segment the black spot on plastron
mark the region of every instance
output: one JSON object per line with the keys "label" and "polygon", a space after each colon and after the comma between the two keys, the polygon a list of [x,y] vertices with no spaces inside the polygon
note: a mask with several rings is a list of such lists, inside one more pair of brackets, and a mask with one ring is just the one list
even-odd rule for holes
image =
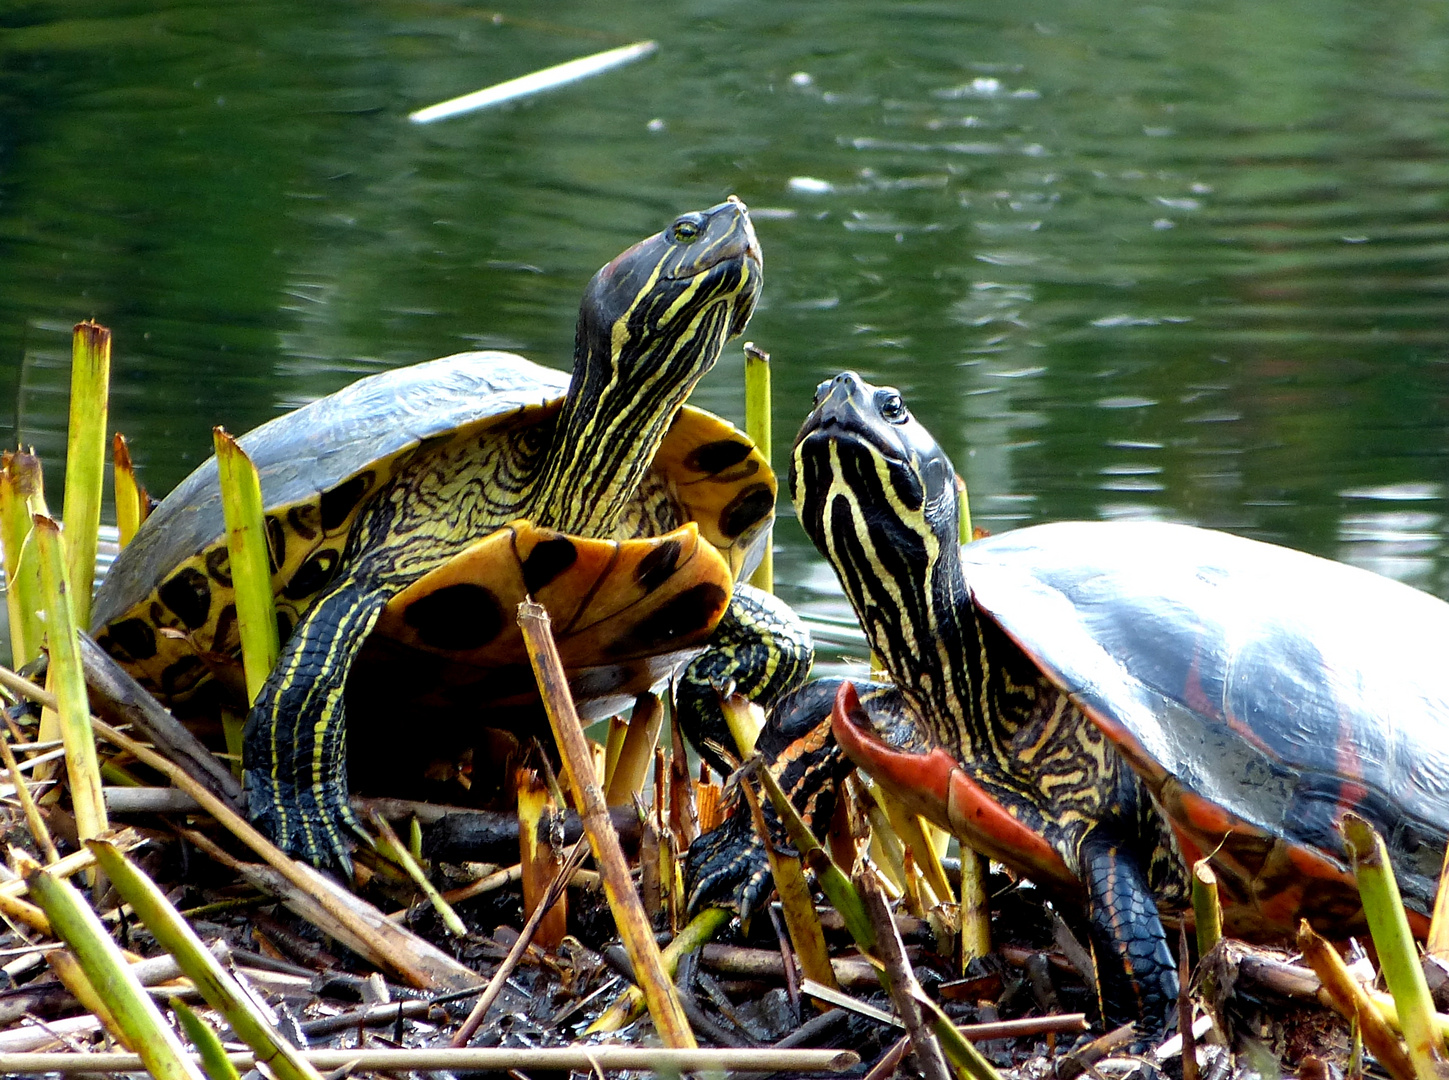
{"label": "black spot on plastron", "polygon": [[210,584],[206,576],[193,567],[184,567],[159,587],[158,595],[162,603],[189,629],[195,630],[205,625],[209,617],[211,601]]}
{"label": "black spot on plastron", "polygon": [[694,471],[706,474],[715,474],[738,464],[750,456],[753,447],[749,444],[730,439],[726,439],[708,443],[696,448],[685,459],[685,466]]}
{"label": "black spot on plastron", "polygon": [[728,593],[718,585],[706,582],[698,584],[672,598],[634,626],[632,630],[612,646],[609,651],[615,655],[647,654],[658,651],[680,638],[709,626],[723,611],[729,599]]}
{"label": "black spot on plastron", "polygon": [[332,579],[340,559],[338,551],[325,549],[316,553],[306,560],[281,591],[283,597],[293,600],[305,599],[319,591]]}
{"label": "black spot on plastron", "polygon": [[682,550],[682,545],[678,539],[671,539],[655,546],[640,562],[636,568],[636,578],[644,589],[651,592],[665,582],[676,570]]}
{"label": "black spot on plastron", "polygon": [[294,628],[294,624],[289,614],[283,611],[276,612],[278,632],[278,638],[279,642],[285,644],[290,637]]}
{"label": "black spot on plastron", "polygon": [[461,583],[445,587],[422,597],[408,606],[404,613],[404,623],[416,631],[422,642],[432,648],[461,651],[481,647],[497,636],[503,628],[503,614],[497,598],[486,588],[472,583]]}
{"label": "black spot on plastron", "polygon": [[267,515],[265,521],[268,543],[269,565],[269,572],[275,574],[285,562],[287,546],[287,535],[286,528],[280,519],[274,515]]}
{"label": "black spot on plastron", "polygon": [[218,615],[211,648],[212,652],[224,654],[234,652],[240,648],[240,633],[235,604],[227,604]]}
{"label": "black spot on plastron", "polygon": [[204,560],[208,576],[214,581],[225,588],[230,589],[234,586],[229,564],[229,549],[225,543],[212,548],[206,554]]}
{"label": "black spot on plastron", "polygon": [[155,632],[152,626],[141,618],[129,618],[113,624],[107,630],[108,641],[104,646],[111,653],[113,647],[124,652],[126,658],[136,661],[148,659],[155,656],[157,651]]}
{"label": "black spot on plastron", "polygon": [[538,543],[524,561],[522,569],[526,590],[532,595],[554,580],[577,561],[578,553],[575,544],[567,537],[559,536]]}
{"label": "black spot on plastron", "polygon": [[163,695],[169,698],[189,691],[206,676],[207,670],[198,656],[188,654],[180,658],[164,670],[161,676],[160,683]]}
{"label": "black spot on plastron", "polygon": [[340,527],[366,495],[371,487],[374,479],[373,473],[369,471],[360,474],[321,495],[319,507],[321,527],[325,533],[330,534]]}
{"label": "black spot on plastron", "polygon": [[721,511],[719,529],[727,538],[734,539],[774,511],[774,497],[767,484],[756,484],[743,491]]}
{"label": "black spot on plastron", "polygon": [[290,508],[287,512],[287,522],[292,531],[304,539],[309,541],[316,538],[320,525],[320,515],[319,508],[312,504],[302,504]]}

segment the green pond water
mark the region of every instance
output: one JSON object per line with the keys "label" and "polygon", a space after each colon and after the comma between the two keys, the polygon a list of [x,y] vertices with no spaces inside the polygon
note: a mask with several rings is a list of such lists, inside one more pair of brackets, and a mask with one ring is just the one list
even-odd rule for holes
{"label": "green pond water", "polygon": [[[566,367],[581,288],[598,265],[676,215],[736,193],[751,206],[765,255],[766,295],[746,335],[774,355],[776,463],[783,459],[818,382],[847,367],[900,388],[967,478],[977,523],[993,531],[1054,519],[1156,517],[1220,527],[1368,567],[1449,596],[1449,5],[1435,2],[1097,3],[579,2],[492,8],[422,2],[197,3],[18,0],[0,8],[0,388],[0,440],[39,448],[58,510],[71,323],[91,315],[115,329],[113,426],[125,432],[150,490],[163,494],[208,454],[213,424],[240,432],[367,373],[468,348],[500,347]],[[643,38],[659,42],[652,58],[518,104],[422,127],[406,121],[411,110],[578,56]],[[783,596],[816,614],[845,614],[837,584],[782,504],[776,567]],[[743,360],[735,345],[693,400],[739,421]]]}

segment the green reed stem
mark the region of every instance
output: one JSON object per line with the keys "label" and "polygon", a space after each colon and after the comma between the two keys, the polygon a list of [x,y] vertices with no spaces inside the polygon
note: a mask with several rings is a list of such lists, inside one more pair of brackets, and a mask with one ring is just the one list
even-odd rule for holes
{"label": "green reed stem", "polygon": [[0,541],[3,545],[6,589],[13,667],[18,670],[38,657],[43,634],[40,612],[42,604],[38,556],[35,545],[31,540],[34,514],[46,514],[41,463],[34,454],[19,451],[5,453],[0,460]]}
{"label": "green reed stem", "polygon": [[34,538],[38,545],[50,661],[50,685],[57,698],[57,711],[78,835],[83,842],[97,836],[108,828],[99,767],[77,637],[73,598],[64,573],[65,549],[58,524],[47,516],[34,517]]}
{"label": "green reed stem", "polygon": [[[746,433],[760,451],[767,464],[771,463],[772,427],[772,400],[770,362],[769,354],[759,349],[752,343],[746,343],[744,347],[745,357],[745,421]],[[773,535],[767,538],[761,563],[750,579],[750,584],[767,592],[773,592]]]}
{"label": "green reed stem", "polygon": [[268,678],[279,654],[279,642],[260,483],[256,469],[237,441],[218,426],[213,431],[227,534],[227,541],[249,703],[254,701]]}
{"label": "green reed stem", "polygon": [[284,1039],[232,974],[209,949],[151,879],[112,844],[94,840],[87,845],[105,874],[162,948],[169,952],[209,1005],[222,1014],[238,1036],[265,1061],[278,1080],[318,1080],[318,1072],[297,1055],[297,1049]]}
{"label": "green reed stem", "polygon": [[89,624],[104,477],[111,347],[111,330],[89,320],[74,327],[68,438],[63,516],[66,525],[68,561],[67,572],[76,624],[83,627]]}
{"label": "green reed stem", "polygon": [[44,909],[56,933],[70,949],[94,991],[105,1004],[118,1029],[141,1058],[148,1072],[159,1080],[206,1080],[202,1071],[188,1059],[184,1047],[136,977],[99,918],[76,889],[28,860],[21,868],[33,899]]}
{"label": "green reed stem", "polygon": [[1410,1059],[1420,1080],[1431,1080],[1439,1076],[1437,1061],[1442,1060],[1444,1044],[1434,1021],[1433,1003],[1390,861],[1382,838],[1365,819],[1348,812],[1341,826],[1359,887],[1366,917],[1388,989],[1395,1002]]}

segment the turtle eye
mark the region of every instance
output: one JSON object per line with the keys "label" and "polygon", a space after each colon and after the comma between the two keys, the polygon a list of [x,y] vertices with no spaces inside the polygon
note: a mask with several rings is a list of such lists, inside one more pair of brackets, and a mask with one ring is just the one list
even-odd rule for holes
{"label": "turtle eye", "polygon": [[892,424],[900,424],[905,422],[910,416],[902,398],[898,393],[887,391],[882,394],[879,405],[879,410],[883,419]]}
{"label": "turtle eye", "polygon": [[690,243],[700,235],[701,229],[699,221],[691,215],[678,219],[671,227],[671,238],[676,241]]}

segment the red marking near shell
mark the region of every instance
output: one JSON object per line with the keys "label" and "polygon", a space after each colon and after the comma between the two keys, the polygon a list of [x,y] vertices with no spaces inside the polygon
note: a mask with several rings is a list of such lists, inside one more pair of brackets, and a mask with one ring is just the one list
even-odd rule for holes
{"label": "red marking near shell", "polygon": [[1332,881],[1351,889],[1357,890],[1356,880],[1351,872],[1317,850],[1297,844],[1291,844],[1286,847],[1288,860],[1294,871],[1307,881],[1327,882]]}
{"label": "red marking near shell", "polygon": [[851,759],[909,807],[972,844],[987,855],[1022,872],[1041,883],[1057,882],[1076,891],[1081,883],[1046,840],[1013,817],[961,768],[955,757],[939,746],[926,753],[908,753],[891,747],[872,732],[852,682],[844,682],[837,693],[832,712],[832,727],[838,744]]}
{"label": "red marking near shell", "polygon": [[1213,701],[1203,688],[1200,675],[1200,652],[1196,649],[1187,674],[1184,689],[1184,701],[1188,706],[1204,716],[1221,717],[1221,712],[1217,702]]}
{"label": "red marking near shell", "polygon": [[1231,832],[1246,825],[1240,818],[1218,804],[1180,785],[1172,784],[1171,791],[1177,797],[1164,800],[1163,805],[1174,820],[1174,824],[1190,830],[1199,837],[1204,846],[1216,846]]}
{"label": "red marking near shell", "polygon": [[959,766],[950,774],[947,809],[952,831],[993,857],[1021,871],[1041,884],[1050,880],[1076,890],[1081,887],[1080,879],[1071,871],[1057,851],[1042,837],[1013,817]]}
{"label": "red marking near shell", "polygon": [[1351,727],[1341,723],[1336,746],[1337,769],[1336,774],[1341,778],[1338,811],[1335,816],[1336,824],[1341,824],[1344,812],[1356,810],[1362,803],[1368,793],[1367,787],[1359,782],[1363,776],[1362,761]]}

